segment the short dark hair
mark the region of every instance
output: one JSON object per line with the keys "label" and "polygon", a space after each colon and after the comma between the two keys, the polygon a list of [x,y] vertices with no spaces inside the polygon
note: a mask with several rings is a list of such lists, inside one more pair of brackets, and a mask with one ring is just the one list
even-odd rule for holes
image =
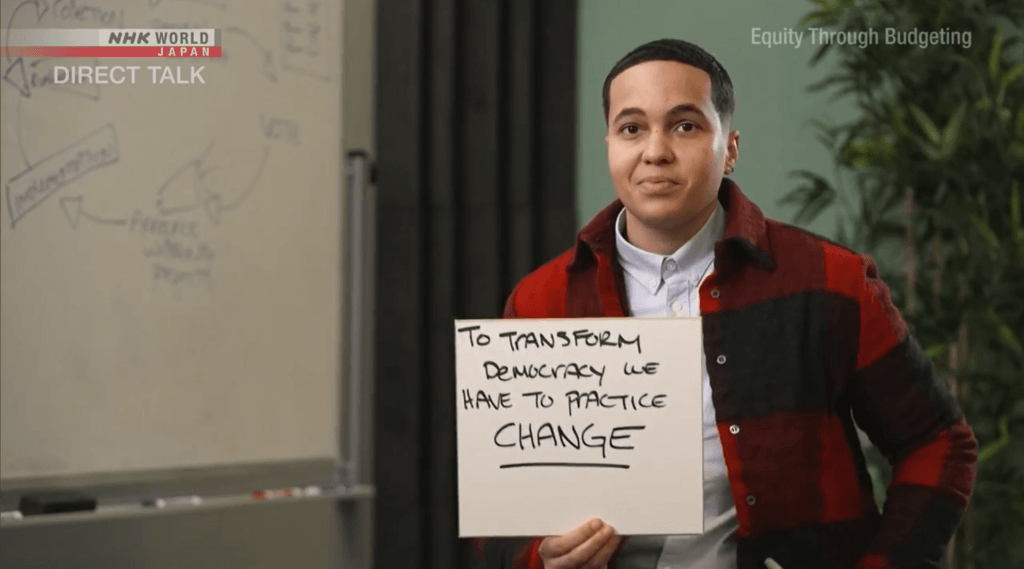
{"label": "short dark hair", "polygon": [[693,66],[704,71],[710,76],[712,102],[723,122],[727,122],[734,115],[735,103],[733,86],[729,75],[717,59],[699,46],[683,40],[675,39],[661,39],[646,43],[634,49],[617,62],[608,74],[603,87],[603,105],[606,122],[610,120],[610,86],[613,79],[627,69],[644,62],[656,60],[674,61]]}

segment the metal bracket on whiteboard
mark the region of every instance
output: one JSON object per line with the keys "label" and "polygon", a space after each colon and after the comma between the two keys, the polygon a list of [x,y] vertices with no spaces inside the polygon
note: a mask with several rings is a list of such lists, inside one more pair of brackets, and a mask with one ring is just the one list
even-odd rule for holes
{"label": "metal bracket on whiteboard", "polygon": [[344,257],[342,263],[344,339],[342,378],[342,409],[345,425],[342,435],[338,482],[347,485],[363,484],[369,481],[370,446],[364,438],[369,433],[372,386],[373,324],[375,253],[376,202],[373,186],[373,168],[367,150],[352,150],[347,153],[345,167],[344,230]]}

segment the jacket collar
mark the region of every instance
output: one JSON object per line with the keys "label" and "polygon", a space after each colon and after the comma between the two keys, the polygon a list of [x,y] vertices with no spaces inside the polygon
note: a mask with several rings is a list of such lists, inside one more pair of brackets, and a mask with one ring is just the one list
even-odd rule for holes
{"label": "jacket collar", "polygon": [[[760,209],[742,193],[738,185],[730,179],[724,178],[719,188],[718,199],[726,211],[726,222],[723,236],[716,246],[716,265],[722,252],[732,248],[739,249],[746,257],[765,269],[772,270],[776,265],[771,252],[766,220]],[[616,258],[615,243],[615,222],[618,214],[624,207],[621,201],[617,199],[601,211],[579,232],[573,256],[568,267],[570,271],[583,269],[594,260],[594,254]]]}

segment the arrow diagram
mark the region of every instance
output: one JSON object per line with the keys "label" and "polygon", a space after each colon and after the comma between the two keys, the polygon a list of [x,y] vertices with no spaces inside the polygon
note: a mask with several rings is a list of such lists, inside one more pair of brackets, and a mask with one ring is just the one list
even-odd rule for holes
{"label": "arrow diagram", "polygon": [[3,73],[2,81],[15,88],[23,98],[31,98],[34,89],[47,87],[52,90],[82,97],[95,102],[99,101],[101,97],[99,84],[88,82],[59,84],[55,83],[55,67],[59,65],[67,66],[72,65],[99,66],[99,60],[94,58],[90,60],[70,61],[66,58],[45,58],[32,60],[26,65],[24,59],[19,57],[9,64]]}
{"label": "arrow diagram", "polygon": [[[204,5],[215,8],[222,9],[226,8],[225,2],[221,1],[209,0],[190,0],[194,3]],[[163,0],[149,0],[148,3],[151,8],[155,8],[161,4]]]}
{"label": "arrow diagram", "polygon": [[234,194],[229,200],[224,200],[222,195],[208,188],[202,188],[200,196],[200,200],[210,218],[215,224],[219,224],[221,213],[232,210],[240,206],[257,185],[261,177],[269,155],[270,149],[268,145],[263,151],[255,171],[250,180],[245,186],[227,193],[227,195]]}
{"label": "arrow diagram", "polygon": [[201,157],[190,161],[174,173],[158,188],[156,205],[159,212],[165,216],[192,210],[198,206],[199,180],[204,174],[201,169],[205,156],[212,146],[212,142]]}
{"label": "arrow diagram", "polygon": [[17,105],[17,118],[16,133],[22,158],[27,168],[31,168],[31,164],[27,157],[22,144],[21,129],[21,99],[31,95],[28,78],[22,58],[17,58],[13,60],[10,56],[9,44],[12,26],[19,12],[23,7],[31,5],[35,6],[36,25],[49,10],[49,6],[45,0],[25,0],[16,6],[12,12],[6,26],[3,49],[6,65],[3,76],[3,81],[13,86],[20,94]]}
{"label": "arrow diagram", "polygon": [[251,167],[252,161],[236,167],[222,166],[212,166],[207,164],[213,144],[212,142],[200,157],[187,163],[173,174],[158,190],[156,205],[162,216],[190,211],[199,208],[203,209],[212,222],[219,224],[222,213],[238,208],[259,183],[269,157],[270,147],[265,146],[247,183],[226,191],[220,191],[214,188],[221,186],[220,180],[238,175]]}
{"label": "arrow diagram", "polygon": [[[223,30],[225,34],[231,33],[240,35],[255,47],[262,57],[262,72],[270,81],[275,83],[278,81],[274,65],[272,53],[264,47],[247,31],[238,27],[230,27]],[[226,57],[222,48],[222,59]]]}
{"label": "arrow diagram", "polygon": [[12,29],[13,23],[19,11],[24,7],[30,5],[34,5],[36,13],[36,23],[38,24],[49,9],[48,3],[44,0],[25,0],[16,6],[11,14],[6,27],[7,33],[5,37],[4,52],[5,58],[9,63],[11,59],[9,52],[9,46],[10,30]]}
{"label": "arrow diagram", "polygon": [[[24,87],[24,92],[20,88],[19,91],[23,96],[18,96],[16,104],[16,115],[15,134],[17,139],[19,152],[25,165],[26,170],[31,170],[32,166],[24,147],[22,131],[22,101],[30,95],[27,80],[22,83]],[[21,71],[22,76],[24,77],[24,66],[20,57],[17,62],[18,67]],[[8,74],[6,72],[4,79],[6,82]],[[8,69],[9,73],[13,67]]]}
{"label": "arrow diagram", "polygon": [[22,97],[27,98],[31,96],[31,91],[29,87],[29,83],[27,74],[25,70],[23,59],[19,57],[9,64],[3,75],[3,81],[17,89]]}
{"label": "arrow diagram", "polygon": [[120,153],[115,130],[112,124],[108,124],[84,138],[40,160],[33,165],[28,165],[24,171],[9,179],[4,186],[5,198],[12,229],[20,219],[58,191],[93,171],[118,163]]}
{"label": "arrow diagram", "polygon": [[107,225],[114,225],[121,226],[127,223],[127,219],[111,219],[101,218],[91,214],[84,210],[82,206],[83,197],[79,196],[60,197],[59,202],[73,229],[77,229],[80,221],[83,218],[98,224]]}

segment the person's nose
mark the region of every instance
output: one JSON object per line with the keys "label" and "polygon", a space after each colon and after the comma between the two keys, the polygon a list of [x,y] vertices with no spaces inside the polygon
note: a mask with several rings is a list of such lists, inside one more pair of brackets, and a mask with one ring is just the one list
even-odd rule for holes
{"label": "person's nose", "polygon": [[657,129],[648,137],[646,145],[644,149],[643,158],[645,162],[654,164],[670,162],[673,157],[669,134]]}

